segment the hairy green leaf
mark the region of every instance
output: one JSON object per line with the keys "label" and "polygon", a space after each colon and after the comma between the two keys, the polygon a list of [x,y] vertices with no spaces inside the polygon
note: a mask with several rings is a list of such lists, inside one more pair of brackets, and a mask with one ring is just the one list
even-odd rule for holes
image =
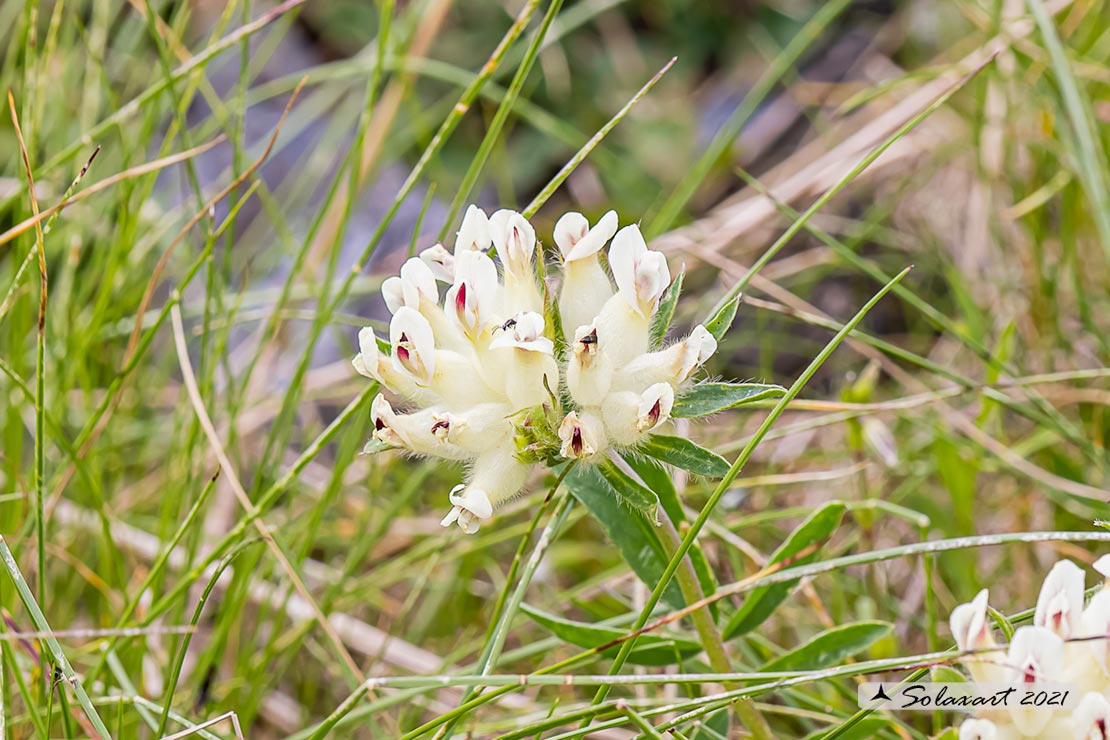
{"label": "hairy green leaf", "polygon": [[664,462],[696,474],[714,478],[720,478],[727,474],[730,468],[729,462],[722,457],[685,438],[665,435],[651,434],[646,442],[637,449],[645,454]]}
{"label": "hairy green leaf", "polygon": [[783,387],[772,384],[748,383],[728,383],[714,382],[695,385],[681,392],[676,399],[670,416],[677,418],[698,418],[756,401],[780,397],[786,392]]}
{"label": "hairy green leaf", "polygon": [[606,459],[597,465],[598,471],[616,494],[623,500],[648,516],[657,523],[657,509],[659,502],[657,495],[652,491],[634,479],[610,460]]}
{"label": "hairy green leaf", "polygon": [[[579,465],[568,475],[564,482],[571,494],[591,512],[616,546],[623,558],[642,581],[650,586],[657,584],[668,561],[668,555],[653,524],[644,515],[625,504],[594,466]],[[672,582],[666,589],[662,598],[671,607],[680,608],[685,604],[676,581]]]}

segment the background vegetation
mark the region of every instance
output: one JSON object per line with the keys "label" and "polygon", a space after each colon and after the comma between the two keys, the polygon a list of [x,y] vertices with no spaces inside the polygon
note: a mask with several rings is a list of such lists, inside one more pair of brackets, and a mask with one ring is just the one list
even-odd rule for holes
{"label": "background vegetation", "polygon": [[[155,737],[186,731],[210,737],[414,737],[427,730],[483,737],[673,736],[711,738],[758,730],[759,714],[777,737],[927,737],[953,718],[856,713],[854,675],[906,678],[922,654],[951,649],[947,613],[988,585],[993,604],[1022,620],[1050,563],[1062,554],[1086,562],[1105,552],[1110,318],[1110,64],[1110,7],[1098,0],[949,2],[661,1],[498,2],[309,0],[212,2],[0,2],[0,88],[12,91],[13,120],[0,125],[0,547],[4,560],[0,721],[5,737]],[[560,667],[559,662],[629,633],[675,544],[618,506],[601,520],[541,479],[473,538],[437,526],[458,470],[390,455],[362,456],[372,389],[349,368],[357,327],[386,317],[376,289],[406,256],[456,228],[460,206],[473,200],[488,207],[536,205],[541,237],[567,208],[595,217],[614,207],[688,272],[673,331],[700,321],[741,280],[746,295],[711,373],[791,386],[849,318],[903,267],[916,267],[864,320],[780,416],[732,483],[674,472],[675,517],[692,521],[713,501],[694,550],[716,604],[654,630],[621,666],[613,648]],[[678,430],[733,462],[777,402],[771,399]],[[624,559],[632,530],[658,546],[652,570]],[[678,60],[624,116],[620,110],[675,55]],[[621,685],[600,698],[595,679],[619,667]],[[726,654],[706,657],[706,629],[723,633]],[[658,617],[684,602],[664,599]]]}

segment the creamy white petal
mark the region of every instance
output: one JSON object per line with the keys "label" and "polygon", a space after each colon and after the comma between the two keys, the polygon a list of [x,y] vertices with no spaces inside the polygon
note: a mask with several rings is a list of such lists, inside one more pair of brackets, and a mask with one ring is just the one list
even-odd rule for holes
{"label": "creamy white petal", "polygon": [[563,269],[563,281],[560,289],[558,306],[564,327],[575,327],[591,323],[598,317],[606,303],[614,294],[610,280],[595,253],[586,257],[566,262]]}
{"label": "creamy white petal", "polygon": [[565,459],[580,459],[590,457],[604,450],[607,446],[602,421],[589,412],[580,413],[573,411],[565,416],[558,431],[558,435],[562,443],[560,453]]}
{"label": "creamy white petal", "polygon": [[608,211],[591,229],[587,220],[581,213],[569,212],[559,219],[554,228],[553,238],[561,253],[565,262],[569,263],[589,257],[600,251],[616,232],[618,223],[616,211]]}
{"label": "creamy white petal", "polygon": [[492,242],[507,269],[517,275],[530,275],[532,271],[532,258],[536,244],[535,232],[532,226],[520,213],[507,209],[503,209],[494,213],[489,219],[489,229]]}
{"label": "creamy white petal", "polygon": [[1096,560],[1093,565],[1094,570],[1106,579],[1110,580],[1110,555],[1103,555]]}
{"label": "creamy white petal", "polygon": [[612,368],[608,353],[602,351],[596,327],[591,324],[578,327],[575,331],[566,373],[567,387],[576,403],[584,407],[601,405],[610,390],[612,382]]}
{"label": "creamy white petal", "polygon": [[1085,577],[1082,570],[1069,560],[1061,560],[1055,564],[1044,581],[1037,602],[1034,617],[1034,624],[1051,630],[1064,639],[1068,638],[1079,625],[1083,607],[1083,596]]}
{"label": "creamy white petal", "polygon": [[1091,691],[1085,694],[1074,711],[1072,718],[1075,740],[1110,740],[1110,703],[1101,693]]}
{"label": "creamy white petal", "polygon": [[994,723],[985,719],[968,719],[961,724],[959,730],[959,740],[999,740],[998,729]]}
{"label": "creamy white petal", "polygon": [[543,335],[545,327],[544,316],[534,312],[520,312],[506,322],[495,335],[489,346],[492,349],[512,347],[527,351],[553,354],[554,350],[553,342]]}
{"label": "creamy white petal", "polygon": [[650,319],[634,309],[619,295],[613,295],[604,305],[592,323],[596,326],[599,339],[615,370],[620,370],[637,357],[647,353],[649,342]]}
{"label": "creamy white petal", "polygon": [[993,638],[990,625],[987,620],[987,610],[989,593],[987,589],[982,589],[971,602],[959,605],[951,612],[949,624],[951,631],[959,649],[963,651],[975,650],[991,647],[995,644]]}
{"label": "creamy white petal", "polygon": [[428,267],[437,280],[450,284],[454,282],[455,266],[455,257],[442,244],[438,243],[420,253],[419,257]]}
{"label": "creamy white petal", "polygon": [[394,315],[390,325],[390,339],[393,355],[393,363],[398,372],[408,375],[419,384],[426,384],[430,382],[435,372],[435,340],[429,321],[415,309],[403,305]]}
{"label": "creamy white petal", "polygon": [[635,427],[637,432],[645,433],[654,430],[669,420],[675,398],[673,389],[668,383],[656,383],[645,390],[640,396]]}
{"label": "creamy white petal", "polygon": [[456,522],[467,535],[479,530],[481,520],[489,518],[498,506],[516,495],[524,484],[531,466],[516,458],[514,449],[510,446],[504,446],[482,455],[475,461],[467,484],[455,487],[449,497],[452,509],[441,523],[444,527]]}
{"label": "creamy white petal", "polygon": [[386,279],[383,283],[381,288],[382,296],[391,315],[395,314],[398,309],[404,305],[404,292],[402,278],[395,276]]}
{"label": "creamy white petal", "polygon": [[1060,681],[1062,676],[1063,666],[1064,642],[1056,633],[1044,627],[1027,625],[1016,629],[1010,644],[1007,661],[1011,681],[1016,684]]}
{"label": "creamy white petal", "polygon": [[665,257],[661,253],[648,250],[638,226],[630,225],[617,232],[613,239],[609,254],[609,260],[618,289],[618,293],[631,308],[645,318],[650,317],[670,282],[670,276]]}
{"label": "creamy white petal", "polygon": [[484,251],[490,248],[491,243],[488,218],[484,211],[475,205],[470,205],[467,209],[460,228],[457,233],[454,248],[455,257],[466,251]]}
{"label": "creamy white petal", "polygon": [[685,340],[674,344],[663,350],[639,355],[622,366],[614,381],[614,386],[622,390],[641,388],[659,382],[666,382],[677,388],[688,381],[699,368],[713,355],[717,348],[716,340],[703,326],[698,325]]}

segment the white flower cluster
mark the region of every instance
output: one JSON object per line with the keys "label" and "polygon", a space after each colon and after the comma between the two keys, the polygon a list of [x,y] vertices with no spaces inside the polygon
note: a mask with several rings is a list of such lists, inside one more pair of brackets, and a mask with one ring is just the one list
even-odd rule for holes
{"label": "white flower cluster", "polygon": [[1075,685],[1080,691],[1080,704],[1073,709],[1048,710],[1044,707],[985,711],[961,724],[959,740],[1015,740],[1022,738],[1105,740],[1110,736],[1110,564],[1110,555],[1101,557],[1093,566],[1106,580],[1102,589],[1084,606],[1085,577],[1083,570],[1069,560],[1058,561],[1043,582],[1035,610],[1033,624],[1017,628],[1006,651],[996,646],[987,609],[988,592],[984,589],[969,603],[958,606],[951,614],[950,626],[959,649],[977,651],[966,665],[976,683],[1051,683]]}
{"label": "white flower cluster", "polygon": [[[382,394],[372,402],[373,437],[382,445],[468,463],[468,481],[450,492],[451,510],[442,522],[473,534],[500,504],[517,494],[536,460],[596,459],[610,448],[631,448],[669,419],[676,393],[716,350],[716,339],[700,324],[685,340],[654,352],[650,344],[652,318],[671,280],[664,255],[648,249],[636,224],[619,229],[615,212],[608,212],[592,227],[580,213],[567,213],[556,223],[553,236],[562,258],[562,279],[556,299],[536,270],[537,239],[532,225],[520,213],[501,209],[488,217],[480,208],[469,206],[451,252],[438,244],[405,262],[398,277],[387,278],[381,289],[391,314],[388,355],[382,351],[371,327],[359,333],[360,350],[353,367],[402,398],[412,411],[401,415]],[[611,277],[600,259],[609,240],[608,261]],[[438,281],[447,284],[442,303]],[[487,253],[492,245],[497,262]]]}

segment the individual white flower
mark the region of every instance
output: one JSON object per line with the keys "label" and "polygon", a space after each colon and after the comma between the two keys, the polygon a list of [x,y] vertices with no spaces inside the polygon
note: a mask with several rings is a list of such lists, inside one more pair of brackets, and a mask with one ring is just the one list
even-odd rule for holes
{"label": "individual white flower", "polygon": [[1079,635],[1089,639],[1082,643],[1098,665],[1105,677],[1110,677],[1110,590],[1104,589],[1094,595],[1082,613]]}
{"label": "individual white flower", "polygon": [[601,351],[597,329],[593,324],[578,327],[575,331],[567,366],[567,387],[574,401],[584,407],[600,405],[611,389],[613,370],[608,353]]}
{"label": "individual white flower", "polygon": [[501,290],[494,261],[482,252],[468,251],[457,256],[453,286],[447,290],[445,300],[446,312],[472,341],[477,341],[485,331],[492,329],[496,323],[500,306]]}
{"label": "individual white flower", "polygon": [[438,243],[424,250],[419,255],[419,259],[426,265],[437,280],[447,283],[453,283],[455,271],[455,257],[442,244]]}
{"label": "individual white flower", "polygon": [[475,205],[470,205],[466,211],[454,244],[454,254],[457,259],[464,251],[478,251],[483,252],[489,249],[491,242],[489,227],[489,219],[483,210]]}
{"label": "individual white flower", "polygon": [[1012,683],[1040,683],[1058,681],[1063,673],[1063,641],[1058,634],[1044,627],[1027,625],[1018,628],[1013,635],[1008,652],[1007,663]]}
{"label": "individual white flower", "polygon": [[1079,625],[1083,607],[1083,596],[1085,576],[1082,570],[1069,560],[1062,560],[1055,564],[1044,581],[1037,601],[1033,624],[1050,629],[1062,638],[1069,638]]}
{"label": "individual white flower", "polygon": [[559,384],[559,373],[558,366],[553,356],[554,348],[553,342],[543,334],[545,321],[540,314],[532,312],[520,312],[507,321],[495,335],[489,346],[490,350],[500,350],[509,355],[506,365],[505,390],[510,402],[516,410],[541,405],[548,400]]}
{"label": "individual white flower", "polygon": [[452,508],[440,524],[445,527],[455,522],[467,535],[478,531],[481,520],[489,518],[496,507],[516,495],[525,482],[530,465],[520,461],[511,445],[502,445],[482,454],[474,462],[469,483],[455,487],[448,497]]}
{"label": "individual white flower", "polygon": [[437,306],[439,297],[435,276],[429,266],[421,258],[411,258],[404,263],[400,272],[400,277],[391,277],[382,283],[382,294],[390,313],[395,314],[404,305],[419,311],[425,301]]}
{"label": "individual white flower", "polygon": [[651,315],[670,282],[670,274],[665,258],[661,253],[649,250],[637,225],[633,224],[618,231],[613,239],[609,257],[619,294],[629,307],[646,319]]}
{"label": "individual white flower", "polygon": [[501,209],[490,216],[489,229],[492,242],[503,265],[505,291],[507,304],[517,310],[542,312],[542,303],[532,259],[536,248],[536,238],[534,229],[522,215],[512,210]]}
{"label": "individual white flower", "polygon": [[623,366],[614,381],[614,385],[621,390],[664,382],[677,386],[686,382],[717,350],[717,341],[703,325],[697,325],[686,339],[663,350],[640,355]]}
{"label": "individual white flower", "polygon": [[492,516],[493,508],[487,494],[476,487],[459,484],[449,493],[449,498],[452,508],[441,522],[441,526],[446,527],[453,523],[457,523],[460,528],[467,534],[475,534],[479,529],[480,525],[479,520]]}
{"label": "individual white flower", "polygon": [[406,374],[419,385],[428,385],[434,376],[435,368],[435,341],[431,327],[426,318],[413,308],[403,305],[395,313],[390,325],[390,340],[394,368],[400,373]]}
{"label": "individual white flower", "polygon": [[[987,612],[988,600],[988,590],[983,588],[970,603],[961,604],[954,609],[950,617],[949,625],[958,647],[961,651],[981,651],[995,646]],[[1000,655],[993,653],[970,655],[964,662],[975,680],[981,683],[989,683],[998,679],[1002,669],[997,665]]]}
{"label": "individual white flower", "polygon": [[618,446],[631,446],[643,441],[644,435],[656,429],[668,420],[674,403],[674,391],[668,383],[656,383],[639,394],[627,391],[612,393],[606,398],[601,407],[601,415],[609,438]]}
{"label": "individual white flower", "polygon": [[1081,699],[1072,716],[1072,722],[1075,740],[1110,740],[1110,704],[1104,696],[1097,692],[1088,692]]}
{"label": "individual white flower", "polygon": [[[1017,629],[1012,638],[1007,657],[1007,665],[1010,684],[1028,684],[1061,682],[1064,670],[1064,642],[1057,633],[1045,627],[1025,625]],[[1043,731],[1053,719],[1053,712],[1038,708],[1010,707],[1009,712],[1012,723],[1025,735],[1035,735]]]}
{"label": "individual white flower", "polygon": [[553,238],[562,255],[564,263],[563,281],[559,298],[559,309],[566,328],[590,324],[597,316],[607,300],[614,294],[611,283],[598,258],[598,253],[616,232],[618,221],[615,211],[608,211],[591,230],[587,219],[579,213],[569,212],[559,219],[554,228]]}
{"label": "individual white flower", "polygon": [[371,404],[371,417],[374,427],[373,437],[387,445],[404,449],[419,454],[439,456],[446,459],[463,461],[469,459],[470,455],[466,450],[452,443],[449,438],[453,418],[446,410],[426,409],[410,414],[397,414],[387,399],[379,394]]}
{"label": "individual white flower", "polygon": [[951,631],[959,649],[963,651],[970,651],[993,647],[995,643],[987,617],[987,610],[989,594],[988,589],[982,589],[971,602],[959,605],[952,612],[949,623]]}
{"label": "individual white flower", "polygon": [[586,412],[580,416],[577,412],[572,411],[565,416],[558,430],[558,436],[562,443],[560,453],[565,459],[579,459],[588,458],[604,450],[606,446],[603,423],[592,414]]}

